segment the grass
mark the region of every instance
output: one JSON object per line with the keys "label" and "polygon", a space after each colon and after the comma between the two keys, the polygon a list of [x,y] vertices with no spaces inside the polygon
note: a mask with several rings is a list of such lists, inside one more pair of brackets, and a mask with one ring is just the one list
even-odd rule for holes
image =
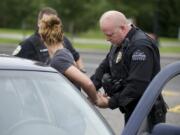
{"label": "grass", "polygon": [[169,46],[165,47],[161,47],[159,48],[161,53],[176,53],[180,54],[180,46],[174,46],[170,47],[172,46]]}
{"label": "grass", "polygon": [[2,43],[9,44],[15,44],[16,45],[21,42],[21,40],[15,39],[10,39],[4,38],[0,38],[0,44],[4,44]]}
{"label": "grass", "polygon": [[[180,55],[180,40],[173,38],[162,38],[164,37],[160,38],[160,43],[163,44],[163,43],[167,45],[168,46],[162,46],[159,48],[161,53],[179,53]],[[100,51],[105,51],[109,49],[109,47],[108,45],[100,44],[93,44],[87,43],[89,44],[84,44],[76,43],[76,42],[72,44],[74,44],[75,48],[82,49],[92,49]],[[105,39],[104,35],[98,30],[89,30],[89,31],[82,33],[77,34],[76,36],[80,37],[78,38],[96,39]],[[16,34],[32,34],[33,32],[33,30],[25,30],[27,31],[16,29],[8,29],[0,28],[0,34],[3,33],[9,34],[7,33]],[[17,44],[22,41],[19,39],[1,38],[0,39],[0,43],[15,44]],[[71,35],[67,33],[66,33],[66,35]]]}
{"label": "grass", "polygon": [[105,51],[109,50],[110,46],[101,44],[95,44],[97,45],[89,44],[83,44],[75,43],[73,44],[75,48],[81,49],[85,49],[89,50],[87,49],[100,51]]}
{"label": "grass", "polygon": [[[110,46],[106,45],[98,44],[94,45],[90,44],[82,44],[74,43],[74,47],[76,48],[83,49],[88,49],[100,51],[108,51]],[[163,54],[167,53],[171,53],[180,54],[180,46],[178,47],[174,47],[168,46],[166,47],[159,47],[160,53],[164,53]]]}
{"label": "grass", "polygon": [[104,39],[105,37],[101,31],[97,30],[89,30],[89,31],[77,34],[77,36],[81,38],[84,38],[93,39],[91,38],[96,39]]}
{"label": "grass", "polygon": [[[77,42],[73,43],[74,47],[80,49],[87,49],[101,51],[105,51],[109,50],[110,45],[109,47],[109,45],[101,44],[93,44],[87,43],[89,44],[84,44],[76,43]],[[163,46],[159,47],[161,53],[175,53],[179,54],[178,53],[180,54],[180,46],[164,46],[162,47]],[[12,39],[0,38],[0,44],[6,43],[7,44],[14,44],[16,45],[22,41],[17,39]]]}
{"label": "grass", "polygon": [[176,42],[180,43],[180,40],[176,38],[169,38],[161,37],[160,40],[160,42]]}
{"label": "grass", "polygon": [[13,34],[32,34],[33,32],[33,30],[29,30],[19,29],[12,29],[0,28],[0,33]]}
{"label": "grass", "polygon": [[[109,45],[99,44],[87,44],[73,43],[74,47],[78,49],[83,49],[101,51],[108,51],[110,46]],[[168,46],[166,47],[159,47],[160,52],[163,53],[173,53],[180,54],[180,46]],[[7,44],[12,44],[16,45],[20,43],[21,41],[22,40],[10,39],[0,39],[0,44],[6,43]]]}

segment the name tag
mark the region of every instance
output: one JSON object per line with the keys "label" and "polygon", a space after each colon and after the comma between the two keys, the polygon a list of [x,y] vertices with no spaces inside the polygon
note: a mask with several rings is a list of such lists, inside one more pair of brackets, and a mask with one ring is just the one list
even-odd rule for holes
{"label": "name tag", "polygon": [[40,49],[40,52],[47,52],[49,50],[47,49]]}

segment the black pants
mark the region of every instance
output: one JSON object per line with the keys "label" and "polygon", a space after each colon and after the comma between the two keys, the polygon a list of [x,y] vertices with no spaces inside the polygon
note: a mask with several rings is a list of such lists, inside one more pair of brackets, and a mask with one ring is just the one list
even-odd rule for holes
{"label": "black pants", "polygon": [[[153,108],[147,117],[147,122],[148,128],[146,129],[150,130],[146,132],[152,133],[151,132],[152,130],[155,125],[159,123],[164,123],[166,120],[166,110],[163,110],[165,109],[154,107],[156,108]],[[125,113],[124,116],[125,122],[125,126],[126,124],[128,121],[128,120],[130,117],[134,109],[130,111]]]}

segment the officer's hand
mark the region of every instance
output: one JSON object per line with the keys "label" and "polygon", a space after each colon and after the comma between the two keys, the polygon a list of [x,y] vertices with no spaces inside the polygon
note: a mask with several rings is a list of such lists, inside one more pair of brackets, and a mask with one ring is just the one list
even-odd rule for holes
{"label": "officer's hand", "polygon": [[109,97],[107,95],[100,93],[98,93],[98,99],[96,103],[97,106],[101,108],[108,108]]}

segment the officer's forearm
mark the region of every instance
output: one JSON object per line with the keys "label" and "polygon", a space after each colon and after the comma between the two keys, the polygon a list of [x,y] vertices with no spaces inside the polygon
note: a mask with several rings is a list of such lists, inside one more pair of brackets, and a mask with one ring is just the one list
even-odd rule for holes
{"label": "officer's forearm", "polygon": [[116,93],[114,96],[109,99],[108,104],[109,108],[114,109],[118,108],[119,106],[118,101],[119,93]]}
{"label": "officer's forearm", "polygon": [[112,109],[114,109],[121,106],[121,107],[125,107],[129,104],[135,101],[139,100],[147,86],[147,82],[132,81],[132,82],[127,84],[127,85],[122,91],[117,93],[112,96],[109,102],[109,107]]}

